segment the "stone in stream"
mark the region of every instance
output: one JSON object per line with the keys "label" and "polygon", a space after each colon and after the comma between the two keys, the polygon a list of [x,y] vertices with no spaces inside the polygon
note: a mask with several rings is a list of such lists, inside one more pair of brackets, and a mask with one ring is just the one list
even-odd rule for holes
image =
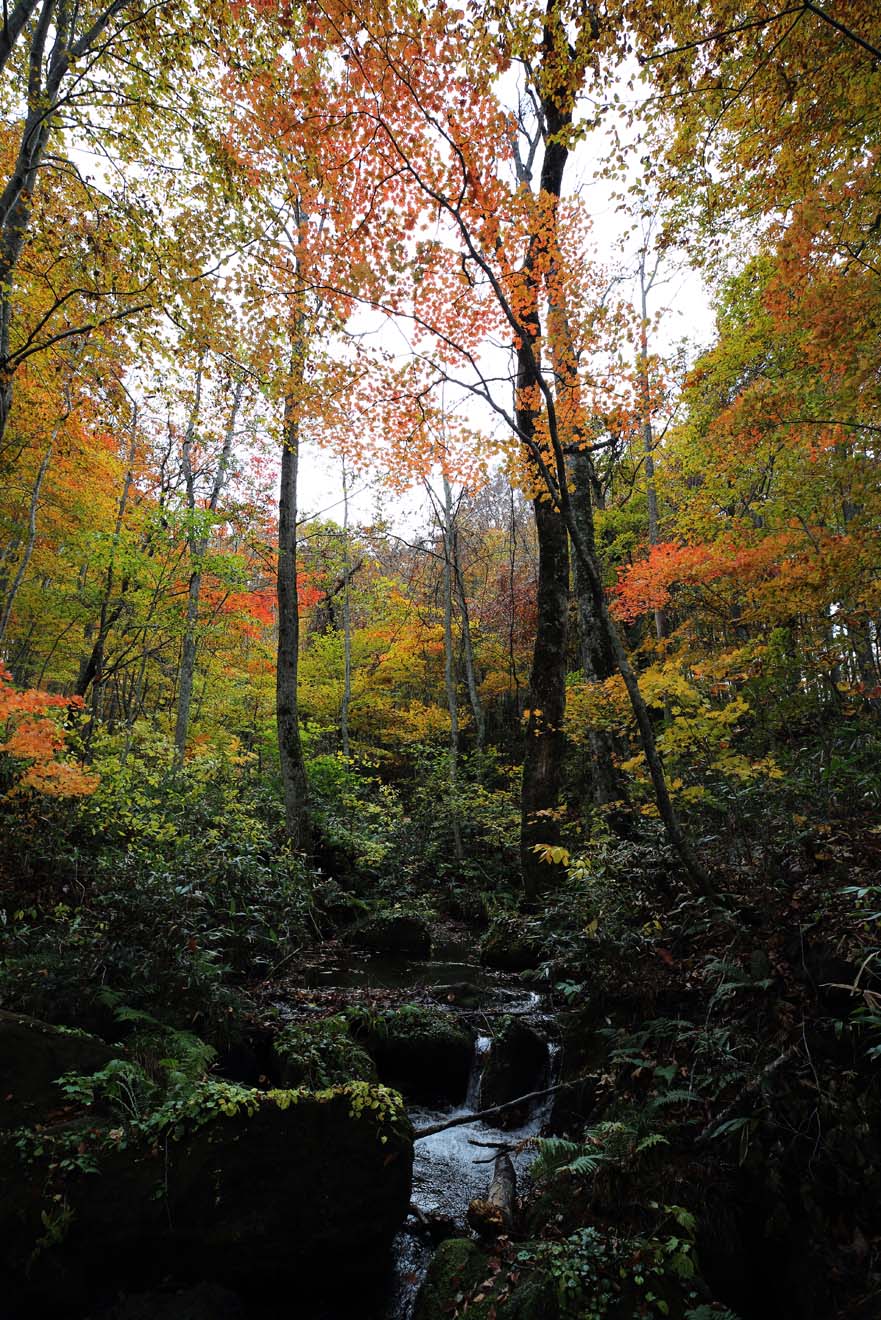
{"label": "stone in stream", "polygon": [[427,959],[431,953],[431,933],[428,925],[422,917],[414,914],[392,912],[373,915],[351,928],[346,937],[349,943],[364,950],[390,953],[417,959]]}
{"label": "stone in stream", "polygon": [[545,1275],[530,1271],[511,1271],[498,1265],[487,1251],[469,1239],[455,1238],[442,1243],[434,1255],[416,1304],[413,1320],[448,1320],[452,1314],[466,1313],[469,1320],[558,1320],[560,1310],[553,1281]]}
{"label": "stone in stream", "polygon": [[353,1033],[362,1041],[375,1062],[381,1082],[401,1091],[409,1101],[424,1104],[460,1103],[465,1098],[473,1054],[473,1034],[449,1014],[439,1009],[410,1005],[353,1021]]}
{"label": "stone in stream", "polygon": [[[548,1062],[548,1043],[533,1028],[518,1018],[508,1018],[491,1042],[479,1089],[478,1108],[482,1110],[507,1103],[533,1091],[540,1089],[546,1078]],[[494,1121],[504,1127],[516,1126],[523,1121],[524,1116],[517,1108],[502,1114]]]}
{"label": "stone in stream", "polygon": [[520,972],[534,969],[541,962],[543,953],[543,942],[535,928],[526,921],[515,918],[501,918],[494,921],[481,941],[480,950],[480,960],[483,965],[499,971]]}
{"label": "stone in stream", "polygon": [[[395,1233],[406,1217],[411,1193],[412,1129],[394,1092],[361,1081],[323,1091],[257,1091],[218,1081],[195,1083],[165,1099],[140,1101],[135,1073],[128,1096],[110,1114],[108,1102],[87,1106],[61,1094],[38,1116],[31,1101],[31,1126],[0,1131],[0,1274],[8,1316],[76,1315],[121,1291],[133,1293],[210,1281],[251,1298],[295,1291],[299,1297],[361,1282],[381,1271]],[[95,1038],[70,1036],[63,1065],[88,1074],[108,1053]],[[81,1083],[80,1094],[117,1077],[104,1071],[105,1082]]]}

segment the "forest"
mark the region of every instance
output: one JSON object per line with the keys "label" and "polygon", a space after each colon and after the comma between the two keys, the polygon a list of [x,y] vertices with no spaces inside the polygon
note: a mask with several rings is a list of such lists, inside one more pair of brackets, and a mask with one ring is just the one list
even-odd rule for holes
{"label": "forest", "polygon": [[252,1320],[273,1313],[309,1320],[873,1320],[881,1315],[881,258],[881,8],[866,0],[246,0],[3,0],[0,60],[0,1320]]}

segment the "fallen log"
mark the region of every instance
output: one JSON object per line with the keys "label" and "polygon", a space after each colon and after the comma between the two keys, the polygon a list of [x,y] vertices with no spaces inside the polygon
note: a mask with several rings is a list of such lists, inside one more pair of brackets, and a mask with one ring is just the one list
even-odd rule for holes
{"label": "fallen log", "polygon": [[544,1089],[531,1092],[499,1105],[482,1110],[454,1117],[443,1122],[429,1125],[414,1132],[414,1141],[428,1137],[457,1126],[466,1125],[479,1120],[493,1117],[505,1111],[535,1099],[542,1098],[559,1090],[571,1087],[584,1079],[578,1079],[559,1083]]}
{"label": "fallen log", "polygon": [[483,1236],[493,1237],[510,1233],[513,1227],[516,1192],[516,1174],[510,1156],[504,1151],[496,1157],[491,1181],[485,1198],[475,1198],[470,1202],[467,1213],[467,1221],[474,1230]]}

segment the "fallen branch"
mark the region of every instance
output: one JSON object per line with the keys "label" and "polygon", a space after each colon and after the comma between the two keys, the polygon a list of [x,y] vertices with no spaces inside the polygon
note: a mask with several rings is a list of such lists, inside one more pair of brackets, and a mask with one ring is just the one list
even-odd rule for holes
{"label": "fallen branch", "polygon": [[557,1091],[574,1086],[583,1078],[571,1081],[558,1083],[550,1087],[528,1093],[515,1099],[484,1110],[458,1116],[443,1122],[430,1125],[414,1131],[414,1141],[428,1137],[457,1126],[466,1125],[479,1120],[492,1117],[533,1100],[544,1097]]}
{"label": "fallen branch", "polygon": [[467,1215],[468,1225],[482,1236],[495,1237],[502,1233],[510,1233],[513,1226],[516,1195],[516,1174],[510,1156],[506,1153],[501,1153],[494,1159],[494,1172],[485,1198],[473,1198],[469,1205]]}

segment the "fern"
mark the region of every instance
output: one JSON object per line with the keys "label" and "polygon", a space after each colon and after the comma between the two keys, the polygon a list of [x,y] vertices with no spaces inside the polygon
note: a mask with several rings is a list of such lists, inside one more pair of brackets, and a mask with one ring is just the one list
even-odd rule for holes
{"label": "fern", "polygon": [[669,1141],[661,1133],[650,1133],[639,1141],[634,1150],[634,1154],[638,1155],[647,1150],[663,1145],[669,1145]]}
{"label": "fern", "polygon": [[595,1173],[605,1157],[602,1152],[594,1149],[588,1149],[586,1143],[579,1143],[561,1138],[548,1138],[537,1141],[538,1155],[531,1168],[532,1175],[537,1178],[553,1176],[563,1173],[581,1177]]}

